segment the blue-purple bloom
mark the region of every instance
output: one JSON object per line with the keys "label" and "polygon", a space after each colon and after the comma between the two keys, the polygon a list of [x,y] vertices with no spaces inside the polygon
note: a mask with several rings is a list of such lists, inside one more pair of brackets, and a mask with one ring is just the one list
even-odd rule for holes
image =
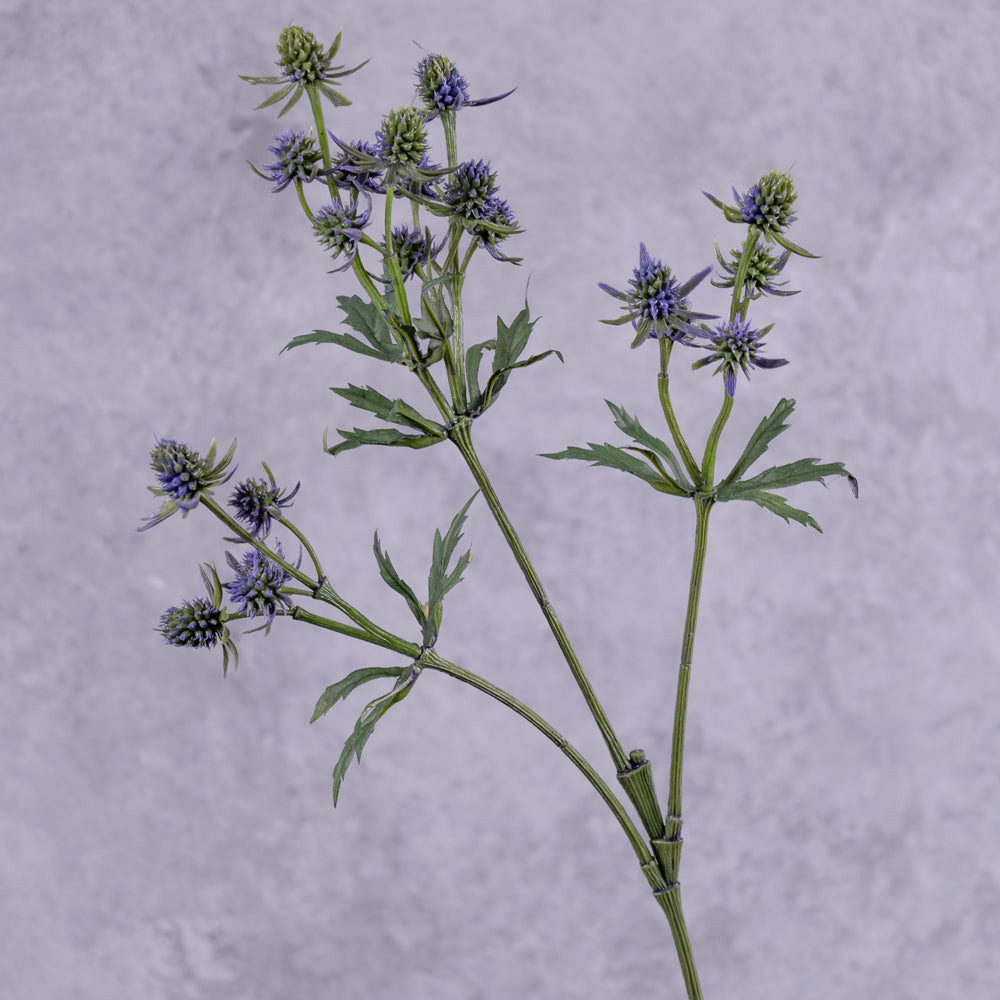
{"label": "blue-purple bloom", "polygon": [[448,180],[443,192],[443,204],[435,214],[449,215],[460,222],[465,230],[473,235],[477,240],[495,259],[517,263],[520,259],[506,257],[497,250],[496,244],[510,236],[521,231],[508,203],[497,194],[496,173],[491,171],[489,162],[481,160],[460,163]]}
{"label": "blue-purple bloom", "polygon": [[262,463],[269,481],[257,478],[249,478],[237,484],[229,500],[229,504],[233,508],[236,519],[244,524],[253,538],[265,538],[269,533],[273,518],[281,519],[281,509],[290,506],[300,487],[298,482],[290,493],[282,494],[270,469],[266,464]]}
{"label": "blue-purple bloom", "polygon": [[404,281],[413,275],[418,267],[423,269],[444,244],[434,242],[427,228],[423,231],[413,230],[406,225],[391,228],[391,247],[396,256]]}
{"label": "blue-purple bloom", "polygon": [[351,144],[341,144],[333,137],[341,147],[343,153],[334,161],[331,177],[339,188],[351,188],[378,194],[385,194],[385,186],[381,183],[384,168],[378,165],[380,155],[374,144],[361,139]]}
{"label": "blue-purple bloom", "polygon": [[[791,251],[785,250],[781,255],[776,257],[768,245],[758,240],[750,256],[743,285],[743,292],[752,299],[756,299],[766,294],[781,296],[788,296],[799,294],[797,290],[786,291],[781,288],[788,282],[775,280],[790,259]],[[722,269],[728,275],[725,279],[718,281],[712,279],[712,284],[721,288],[733,288],[742,255],[742,248],[732,250],[728,261],[724,259],[716,243],[715,248],[717,258]]]}
{"label": "blue-purple bloom", "polygon": [[329,172],[323,168],[322,154],[316,146],[313,135],[302,130],[288,130],[275,137],[275,144],[267,148],[275,156],[275,162],[265,166],[266,175],[255,170],[261,176],[275,183],[272,192],[280,192],[296,181],[306,183]]}
{"label": "blue-purple bloom", "polygon": [[362,230],[368,224],[372,207],[370,197],[362,192],[365,202],[364,208],[359,210],[358,204],[347,206],[331,204],[320,209],[313,215],[313,228],[318,241],[335,258],[342,255],[346,257],[345,263],[334,271],[344,270],[353,265],[357,252],[357,245],[362,236]]}
{"label": "blue-purple bloom", "polygon": [[161,522],[180,509],[185,514],[196,507],[201,497],[210,494],[213,488],[227,481],[236,472],[236,467],[226,472],[235,451],[235,440],[221,460],[213,465],[217,448],[214,439],[204,458],[185,444],[172,439],[158,439],[150,454],[150,464],[158,482],[158,486],[149,488],[153,495],[166,498],[158,513],[143,519],[148,522],[137,530],[145,530]]}
{"label": "blue-purple bloom", "polygon": [[788,364],[787,360],[761,357],[759,353],[763,345],[763,339],[773,326],[773,323],[759,330],[751,329],[748,321],[738,315],[733,321],[723,323],[710,335],[712,343],[704,346],[713,353],[693,363],[692,368],[697,369],[716,361],[721,362],[712,374],[723,372],[725,391],[730,398],[734,397],[736,385],[736,373],[741,370],[748,379],[750,368],[774,369]]}
{"label": "blue-purple bloom", "polygon": [[[267,620],[263,628],[268,631],[278,611],[293,608],[293,601],[289,595],[281,593],[280,589],[292,576],[287,570],[257,550],[253,549],[245,553],[241,563],[228,552],[226,556],[227,562],[236,574],[234,579],[224,586],[230,597],[237,604],[239,612],[250,618],[264,616]],[[280,544],[275,544],[275,555],[284,558]]]}
{"label": "blue-purple bloom", "polygon": [[208,592],[208,598],[200,597],[170,608],[161,616],[159,630],[167,644],[179,647],[212,648],[221,642],[223,650],[223,673],[227,672],[230,654],[233,658],[235,670],[238,664],[238,653],[227,626],[228,612],[222,605],[222,586],[213,565],[199,567],[202,578]]}
{"label": "blue-purple bloom", "polygon": [[640,260],[629,283],[630,290],[622,292],[605,283],[598,283],[602,290],[624,302],[625,315],[615,320],[602,320],[610,325],[619,325],[630,321],[637,333],[631,347],[636,347],[648,338],[665,338],[689,345],[692,337],[705,337],[705,331],[693,324],[691,320],[716,318],[710,315],[692,312],[686,296],[712,271],[711,267],[702,270],[682,284],[674,277],[669,267],[664,266],[660,260],[651,257],[644,243],[640,245]]}
{"label": "blue-purple bloom", "polygon": [[512,93],[515,88],[503,94],[489,98],[471,100],[469,94],[468,83],[448,57],[437,54],[430,54],[422,58],[416,69],[417,83],[417,93],[427,110],[425,118],[428,122],[442,112],[453,112],[464,106],[479,106],[489,104],[500,100]]}

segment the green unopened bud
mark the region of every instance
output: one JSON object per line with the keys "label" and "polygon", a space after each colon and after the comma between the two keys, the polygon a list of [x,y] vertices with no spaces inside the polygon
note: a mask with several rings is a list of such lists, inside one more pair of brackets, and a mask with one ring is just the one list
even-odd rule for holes
{"label": "green unopened bud", "polygon": [[423,113],[415,107],[407,106],[393,109],[383,118],[381,129],[376,135],[376,145],[381,158],[395,165],[418,167],[427,151],[428,144]]}
{"label": "green unopened bud", "polygon": [[323,78],[328,62],[325,51],[312,33],[296,25],[288,25],[281,32],[277,46],[279,57],[279,65],[283,76],[290,80],[294,80],[304,84],[312,84]]}

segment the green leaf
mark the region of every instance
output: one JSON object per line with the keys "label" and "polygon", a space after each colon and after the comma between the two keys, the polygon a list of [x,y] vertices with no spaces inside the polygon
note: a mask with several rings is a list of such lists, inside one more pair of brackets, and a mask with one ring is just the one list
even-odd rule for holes
{"label": "green leaf", "polygon": [[327,433],[324,431],[324,450],[333,455],[365,445],[396,446],[418,449],[434,445],[445,439],[444,435],[426,434],[405,434],[392,428],[361,429],[355,428],[349,431],[340,429],[336,432],[345,440],[334,446],[328,444]]}
{"label": "green leaf", "polygon": [[[695,492],[695,488],[687,478],[677,457],[666,443],[646,430],[637,418],[609,400],[605,400],[613,416],[616,426],[639,444],[649,449],[670,466],[673,479],[690,495]],[[647,458],[652,459],[648,452],[642,452]],[[664,476],[670,478],[661,467]]]}
{"label": "green leaf", "polygon": [[793,411],[796,402],[792,399],[782,398],[776,405],[772,413],[761,421],[751,437],[741,456],[725,479],[718,486],[719,491],[738,480],[767,449],[771,441],[789,426],[783,422]]}
{"label": "green leaf", "polygon": [[689,496],[677,484],[663,476],[660,472],[621,449],[608,443],[598,444],[590,442],[587,448],[572,446],[559,453],[546,453],[539,456],[557,460],[566,459],[573,459],[591,462],[595,466],[601,466],[620,470],[640,478],[660,492],[683,496]]}
{"label": "green leaf", "polygon": [[441,424],[423,416],[411,405],[400,399],[391,400],[371,387],[349,385],[345,388],[331,387],[332,391],[349,401],[353,406],[373,413],[387,422],[397,424],[426,433],[442,437],[446,435],[446,428]]}
{"label": "green leaf", "polygon": [[395,704],[407,695],[415,680],[417,673],[411,668],[399,677],[395,686],[389,693],[369,703],[358,718],[353,731],[347,740],[333,771],[333,802],[336,807],[340,788],[353,757],[360,763],[361,754],[379,719]]}
{"label": "green leaf", "polygon": [[821,464],[817,458],[806,458],[787,464],[768,468],[751,479],[743,480],[720,487],[716,494],[718,500],[743,499],[743,494],[762,489],[782,488],[808,482],[817,482],[824,483],[825,477],[834,475],[846,477],[855,497],[859,496],[857,479],[840,462]]}
{"label": "green leaf", "polygon": [[527,303],[518,314],[509,328],[498,315],[497,322],[497,328],[496,349],[494,361],[494,371],[498,372],[502,369],[512,367],[526,346],[535,322],[530,319]]}
{"label": "green leaf", "polygon": [[361,668],[354,671],[336,683],[327,687],[317,702],[309,724],[312,724],[329,711],[337,701],[344,699],[354,690],[361,685],[369,681],[389,676],[398,677],[405,668],[401,667],[386,667],[382,668]]}
{"label": "green leaf", "polygon": [[783,497],[777,494],[756,490],[738,498],[745,500],[751,500],[760,506],[774,513],[789,523],[793,520],[806,526],[813,527],[822,534],[822,530],[819,525],[808,512],[790,506]]}
{"label": "green leaf", "polygon": [[377,531],[374,537],[374,552],[381,576],[388,586],[402,596],[419,624],[423,627],[427,624],[427,617],[412,589],[402,579],[394,568],[387,552],[382,552]]}
{"label": "green leaf", "polygon": [[256,76],[238,75],[238,78],[255,85],[262,84],[273,85],[277,85],[285,82],[285,78],[277,76],[262,77]]}
{"label": "green leaf", "polygon": [[428,605],[437,629],[440,625],[440,609],[445,595],[460,582],[462,573],[470,562],[471,550],[460,556],[454,568],[449,571],[449,564],[461,537],[461,533],[469,507],[478,494],[478,490],[454,517],[448,530],[442,538],[440,531],[435,531],[432,558],[428,580]]}
{"label": "green leaf", "polygon": [[551,349],[522,361],[506,366],[494,371],[482,393],[482,409],[486,409],[506,383],[510,372],[515,369],[530,366],[553,354],[563,361],[563,356],[559,350]]}
{"label": "green leaf", "polygon": [[374,304],[356,296],[338,296],[337,301],[345,315],[344,323],[360,334],[374,347],[402,362],[403,353],[392,338],[389,327],[381,310]]}
{"label": "green leaf", "polygon": [[279,112],[277,117],[280,118],[284,116],[301,98],[304,92],[304,88],[298,86],[289,100]]}
{"label": "green leaf", "polygon": [[484,350],[496,350],[496,340],[494,339],[472,345],[466,352],[466,368],[470,399],[470,406],[477,407],[482,397],[482,393],[479,387],[479,370]]}
{"label": "green leaf", "polygon": [[330,343],[338,345],[360,354],[377,358],[389,362],[400,362],[403,356],[397,345],[391,342],[384,344],[369,345],[348,334],[344,334],[322,330],[315,330],[312,334],[301,335],[294,338],[282,348],[281,353],[296,347],[311,343],[315,344]]}

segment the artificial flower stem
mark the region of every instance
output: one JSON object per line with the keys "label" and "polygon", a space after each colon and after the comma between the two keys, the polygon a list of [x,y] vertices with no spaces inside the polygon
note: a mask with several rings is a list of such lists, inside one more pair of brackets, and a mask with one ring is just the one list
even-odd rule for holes
{"label": "artificial flower stem", "polygon": [[[320,148],[326,170],[332,170],[332,162],[325,125],[320,95],[315,85],[306,85],[305,89],[309,98],[317,133]],[[341,201],[336,184],[331,174],[327,174],[327,183],[334,203],[340,205]]]}
{"label": "artificial flower stem", "polygon": [[402,275],[395,250],[393,246],[391,233],[392,215],[392,207],[395,195],[394,186],[390,184],[386,188],[384,225],[385,231],[385,258],[389,266],[391,280],[403,321],[407,326],[412,326],[412,320]]}
{"label": "artificial flower stem", "polygon": [[451,432],[451,440],[455,443],[466,462],[514,556],[546,620],[596,722],[608,748],[617,771],[625,771],[631,765],[611,725],[547,596],[539,578],[479,459],[472,442],[470,424],[466,419],[458,423]]}
{"label": "artificial flower stem", "polygon": [[690,477],[697,487],[701,482],[701,471],[692,454],[685,440],[674,412],[669,392],[669,380],[668,367],[674,341],[662,336],[659,340],[660,354],[660,372],[658,378],[658,391],[662,409],[672,437]]}
{"label": "artificial flower stem", "polygon": [[[688,691],[707,542],[709,515],[715,499],[711,494],[695,494],[696,520],[695,542],[679,669],[674,716],[671,755],[670,782],[668,798],[665,839],[669,841],[680,841],[682,814],[682,780]],[[677,882],[677,870],[665,872],[667,879]],[[676,860],[679,866],[679,852]]]}
{"label": "artificial flower stem", "polygon": [[689,1000],[703,1000],[702,993],[681,903],[680,886],[676,883],[665,891],[655,894],[656,899],[667,917],[671,929]]}
{"label": "artificial flower stem", "polygon": [[414,644],[397,637],[388,638],[375,636],[365,630],[347,625],[315,614],[297,605],[290,615],[295,619],[319,627],[384,648],[392,650],[403,655],[415,657],[419,652],[419,647]]}
{"label": "artificial flower stem", "polygon": [[724,388],[722,405],[708,437],[702,465],[703,489],[712,490],[714,482],[714,470],[719,439],[733,408],[734,402],[734,397],[729,395]]}
{"label": "artificial flower stem", "polygon": [[304,193],[304,187],[302,181],[296,177],[295,182],[294,182],[299,201],[307,217],[311,222],[313,219],[313,214]]}
{"label": "artificial flower stem", "polygon": [[[758,242],[760,233],[757,227],[750,225],[742,250],[740,259],[735,272],[729,321],[733,323],[740,308],[743,288],[751,259]],[[745,309],[743,314],[745,319]]]}
{"label": "artificial flower stem", "polygon": [[301,543],[310,557],[316,572],[317,581],[326,578],[321,564],[313,548],[305,536],[292,521],[283,516],[279,516],[278,520],[281,524],[289,529]]}
{"label": "artificial flower stem", "polygon": [[426,650],[422,658],[422,664],[428,668],[440,671],[473,687],[505,705],[527,721],[544,735],[562,751],[595,789],[608,806],[624,831],[640,863],[647,864],[653,860],[649,848],[622,803],[585,757],[545,720],[530,708],[505,691],[481,677],[444,659],[433,650]]}
{"label": "artificial flower stem", "polygon": [[240,538],[251,545],[271,561],[283,569],[313,592],[317,588],[318,583],[282,557],[250,533],[223,509],[212,496],[203,493],[200,497],[200,503],[209,510],[224,524]]}

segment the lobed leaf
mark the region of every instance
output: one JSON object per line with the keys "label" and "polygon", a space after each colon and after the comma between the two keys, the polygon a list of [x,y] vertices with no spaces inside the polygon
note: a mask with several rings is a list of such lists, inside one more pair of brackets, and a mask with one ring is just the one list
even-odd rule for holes
{"label": "lobed leaf", "polygon": [[328,445],[327,432],[324,432],[324,450],[333,455],[365,445],[398,446],[417,449],[432,446],[445,439],[445,435],[429,434],[405,434],[392,428],[361,429],[355,428],[348,430],[338,429],[337,433],[345,440],[336,445]]}
{"label": "lobed leaf", "polygon": [[351,335],[322,330],[316,330],[309,334],[301,335],[294,338],[282,349],[280,353],[305,344],[333,343],[359,354],[377,358],[389,362],[398,362],[402,360],[402,351],[393,343],[372,345],[364,343]]}
{"label": "lobed leaf", "polygon": [[448,530],[442,538],[440,531],[435,531],[432,558],[428,580],[428,605],[432,614],[442,603],[444,597],[461,579],[461,574],[467,566],[471,557],[471,550],[459,557],[455,567],[449,571],[449,563],[460,540],[468,509],[478,494],[478,490],[454,517]]}
{"label": "lobed leaf", "polygon": [[402,667],[384,667],[382,668],[361,668],[354,671],[336,683],[327,687],[317,702],[312,716],[310,720],[310,725],[328,712],[336,702],[345,698],[359,686],[372,680],[390,676],[397,677],[406,669]]}
{"label": "lobed leaf", "polygon": [[804,458],[788,464],[768,468],[751,479],[743,480],[720,487],[716,494],[719,500],[742,499],[742,494],[761,489],[782,488],[808,482],[823,482],[827,476],[838,475],[846,478],[855,497],[858,497],[858,481],[840,462],[821,464],[817,458]]}
{"label": "lobed leaf", "polygon": [[640,478],[660,492],[683,496],[689,495],[671,479],[662,475],[658,470],[629,454],[626,450],[607,443],[597,444],[590,442],[587,448],[572,446],[560,453],[546,453],[539,456],[557,460],[566,459],[573,459],[591,462],[595,466],[601,466],[620,470]]}
{"label": "lobed leaf", "polygon": [[381,576],[388,586],[402,596],[419,624],[424,627],[427,621],[427,616],[413,590],[402,579],[394,568],[387,552],[382,552],[377,531],[374,537],[374,552]]}
{"label": "lobed leaf", "polygon": [[[646,430],[637,418],[609,400],[605,400],[613,416],[616,426],[639,444],[649,449],[669,464],[673,476],[669,476],[660,468],[666,478],[673,478],[689,495],[695,493],[695,487],[686,477],[679,461],[669,446],[663,441]],[[647,458],[652,459],[648,452],[642,452]]]}
{"label": "lobed leaf", "polygon": [[789,523],[793,520],[806,526],[813,527],[822,534],[822,530],[819,525],[808,512],[790,506],[782,496],[760,490],[755,490],[737,498],[740,499],[751,500],[760,506],[774,513]]}
{"label": "lobed leaf", "polygon": [[719,485],[719,490],[737,481],[767,449],[771,441],[789,426],[784,421],[793,411],[796,402],[792,399],[782,398],[776,405],[771,414],[763,419],[753,433],[742,454],[728,475]]}

